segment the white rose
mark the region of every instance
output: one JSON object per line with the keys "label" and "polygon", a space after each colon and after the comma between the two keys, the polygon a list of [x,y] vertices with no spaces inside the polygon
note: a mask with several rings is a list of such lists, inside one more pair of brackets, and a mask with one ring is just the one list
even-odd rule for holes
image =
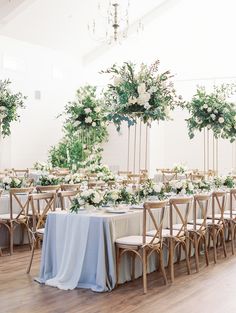
{"label": "white rose", "polygon": [[213,120],[215,120],[216,116],[215,114],[212,114],[210,115]]}
{"label": "white rose", "polygon": [[235,114],[234,119],[236,122],[236,116]]}
{"label": "white rose", "polygon": [[76,121],[73,123],[74,127],[78,127],[81,123],[80,121]]}
{"label": "white rose", "polygon": [[86,114],[88,114],[92,112],[90,108],[85,108],[84,110]]}
{"label": "white rose", "polygon": [[215,109],[214,112],[216,115],[218,112],[218,110]]}
{"label": "white rose", "polygon": [[84,200],[83,199],[79,199],[78,203],[80,204],[78,205],[82,205],[81,206],[85,204]]}
{"label": "white rose", "polygon": [[211,130],[209,129],[211,129],[211,125],[207,125],[207,129]]}
{"label": "white rose", "polygon": [[186,190],[183,188],[180,193],[181,195],[185,195],[186,194]]}
{"label": "white rose", "polygon": [[93,110],[97,113],[99,113],[101,110],[101,108],[99,107],[97,107]]}
{"label": "white rose", "polygon": [[208,107],[207,103],[206,105],[205,103],[203,106],[204,109],[207,109]]}
{"label": "white rose", "polygon": [[191,183],[190,182],[188,186],[190,191],[192,191],[194,188],[193,184]]}
{"label": "white rose", "polygon": [[114,79],[114,85],[117,86],[122,83],[122,78],[115,76]]}
{"label": "white rose", "polygon": [[2,181],[3,181],[4,184],[11,184],[12,180],[10,177],[4,177]]}
{"label": "white rose", "polygon": [[180,181],[178,182],[177,182],[175,186],[176,186],[176,189],[181,189],[183,186],[182,182]]}
{"label": "white rose", "polygon": [[96,205],[97,204],[101,202],[101,197],[99,193],[95,192],[94,195],[93,201]]}
{"label": "white rose", "polygon": [[146,87],[145,83],[141,83],[138,87],[138,91],[139,95],[145,93],[146,93]]}
{"label": "white rose", "polygon": [[94,127],[96,127],[96,122],[93,122],[92,125]]}
{"label": "white rose", "polygon": [[89,115],[86,119],[85,117],[85,123],[92,123],[92,119]]}
{"label": "white rose", "polygon": [[128,104],[133,105],[131,104],[136,104],[138,100],[137,99],[136,97],[130,97],[128,100]]}
{"label": "white rose", "polygon": [[162,188],[162,186],[158,184],[157,184],[153,186],[153,190],[158,193],[160,193]]}
{"label": "white rose", "polygon": [[118,199],[118,193],[114,191],[112,192],[111,193],[111,199],[115,201]]}
{"label": "white rose", "polygon": [[213,109],[209,107],[207,110],[207,111],[209,114],[212,110]]}
{"label": "white rose", "polygon": [[141,94],[139,94],[138,100],[138,104],[141,105],[145,105],[150,99],[150,94],[146,92],[145,92]]}
{"label": "white rose", "polygon": [[218,120],[220,124],[224,123],[224,118],[222,117],[221,116]]}

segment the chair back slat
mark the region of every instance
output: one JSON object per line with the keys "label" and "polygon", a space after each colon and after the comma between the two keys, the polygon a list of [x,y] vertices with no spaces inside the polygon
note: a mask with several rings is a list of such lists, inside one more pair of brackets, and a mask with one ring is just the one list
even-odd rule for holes
{"label": "chair back slat", "polygon": [[190,209],[192,207],[192,203],[193,197],[179,197],[177,198],[172,198],[169,200],[170,206],[170,222],[169,220],[170,226],[170,235],[173,236],[173,227],[174,222],[173,220],[174,212],[175,210],[176,219],[177,217],[180,221],[180,226],[176,235],[176,237],[177,237],[181,236],[182,232],[186,233],[187,231],[187,226]]}
{"label": "chair back slat", "polygon": [[199,225],[198,223],[199,228],[198,231],[201,231],[205,229],[206,227],[206,223],[209,207],[209,202],[211,198],[211,194],[195,194],[194,197],[194,213],[193,220],[194,230],[196,230],[197,226],[197,219],[200,218],[202,219],[202,223]]}
{"label": "chair back slat", "polygon": [[213,225],[215,222],[215,215],[216,203],[220,212],[220,216],[219,220],[217,217],[217,224],[220,224],[222,221],[224,224],[224,214],[226,202],[226,198],[227,194],[226,191],[214,191],[212,194],[212,219]]}
{"label": "chair back slat", "polygon": [[80,190],[68,190],[66,191],[60,191],[59,194],[60,199],[61,203],[61,209],[63,210],[67,209],[65,207],[65,200],[67,199],[70,203],[71,204],[74,197],[78,195],[79,191]]}
{"label": "chair back slat", "polygon": [[[13,204],[13,200],[15,200],[17,204],[18,204],[20,209],[17,215],[16,219],[17,219],[22,215],[27,216],[28,209],[29,205],[29,196],[33,191],[33,187],[30,187],[26,188],[12,188],[9,190],[10,198],[10,219],[13,219],[13,210],[14,212]],[[23,197],[22,197],[24,194],[24,200]]]}
{"label": "chair back slat", "polygon": [[[153,224],[155,228],[155,234],[150,242],[151,245],[153,245],[157,238],[159,243],[162,243],[162,230],[165,213],[167,205],[167,201],[154,201],[152,202],[148,201],[144,203],[143,216],[143,244],[146,244],[147,223],[148,217],[148,215]],[[156,218],[154,215],[153,211],[157,211],[155,210],[161,211],[159,216]]]}

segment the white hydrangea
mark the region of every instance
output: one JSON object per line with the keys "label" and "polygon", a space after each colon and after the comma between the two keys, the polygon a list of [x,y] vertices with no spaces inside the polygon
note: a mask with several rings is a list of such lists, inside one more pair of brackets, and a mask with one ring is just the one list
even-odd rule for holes
{"label": "white hydrangea", "polygon": [[92,123],[92,119],[89,115],[86,119],[85,117],[85,123],[89,123],[87,124]]}
{"label": "white hydrangea", "polygon": [[85,108],[84,110],[86,114],[88,114],[92,112],[90,108]]}

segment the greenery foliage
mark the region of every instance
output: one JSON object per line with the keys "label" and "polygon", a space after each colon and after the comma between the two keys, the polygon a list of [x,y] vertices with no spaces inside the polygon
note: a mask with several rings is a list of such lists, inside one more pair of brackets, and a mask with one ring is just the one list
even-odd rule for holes
{"label": "greenery foliage", "polygon": [[0,131],[3,135],[3,137],[9,136],[11,133],[11,123],[14,121],[18,121],[19,119],[18,109],[20,108],[24,108],[24,101],[26,98],[20,92],[14,94],[9,87],[11,83],[10,80],[0,80]]}
{"label": "greenery foliage", "polygon": [[212,93],[207,93],[205,87],[198,87],[196,93],[191,100],[187,105],[190,115],[191,116],[187,119],[188,131],[191,140],[194,136],[196,131],[202,131],[202,129],[206,128],[213,131],[215,138],[222,138],[229,139],[232,143],[236,138],[236,112],[235,105],[227,99],[236,92],[236,85],[232,84],[223,84],[219,86],[214,86]]}

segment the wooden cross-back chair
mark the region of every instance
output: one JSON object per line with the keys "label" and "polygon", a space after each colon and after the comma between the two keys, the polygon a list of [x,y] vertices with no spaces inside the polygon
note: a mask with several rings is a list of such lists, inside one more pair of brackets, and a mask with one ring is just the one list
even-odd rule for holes
{"label": "wooden cross-back chair", "polygon": [[207,223],[207,218],[209,211],[209,206],[211,198],[211,194],[209,193],[207,194],[195,194],[194,196],[193,215],[193,219],[188,225],[187,223],[187,227],[190,237],[190,251],[189,251],[191,254],[191,243],[193,243],[195,260],[196,272],[199,272],[199,257],[201,245],[202,242],[204,245],[204,253],[207,267],[209,264],[208,250],[207,243],[207,236],[208,232]]}
{"label": "wooden cross-back chair", "polygon": [[[187,197],[181,197],[171,198],[169,201],[170,205],[169,224],[169,229],[163,229],[163,237],[167,240],[169,249],[169,266],[170,270],[171,282],[174,282],[174,261],[175,251],[178,247],[177,261],[179,262],[181,258],[181,249],[183,249],[185,253],[185,257],[187,269],[187,273],[189,274],[191,273],[190,269],[189,252],[189,233],[187,227],[189,216],[190,209],[192,208],[192,202],[193,198],[191,196]],[[175,215],[175,221],[173,220]]]}
{"label": "wooden cross-back chair", "polygon": [[80,183],[76,183],[74,184],[61,184],[61,191],[79,191],[81,187],[81,184]]}
{"label": "wooden cross-back chair", "polygon": [[[9,191],[10,210],[9,213],[1,214],[0,215],[0,219],[4,225],[5,225],[8,230],[9,234],[9,246],[10,254],[13,254],[14,238],[14,232],[16,225],[20,225],[22,229],[22,233],[21,242],[23,245],[24,241],[24,231],[26,230],[28,235],[29,243],[29,245],[31,245],[30,240],[28,219],[27,212],[29,204],[29,196],[32,192],[34,188],[30,187],[28,188],[11,188]],[[18,212],[14,214],[14,206],[17,205],[18,207]]]}
{"label": "wooden cross-back chair", "polygon": [[18,169],[12,168],[12,174],[16,177],[21,177],[28,178],[29,174],[29,170],[28,168],[24,169]]}
{"label": "wooden cross-back chair", "polygon": [[[54,210],[56,207],[56,203],[58,192],[59,191],[61,186],[59,185],[53,185],[43,186],[40,185],[36,186],[36,191],[39,193],[54,193],[55,200],[54,203]],[[39,212],[41,210],[40,207],[40,203],[38,200],[38,208]]]}
{"label": "wooden cross-back chair", "polygon": [[[209,246],[211,238],[213,243],[214,261],[216,264],[217,260],[217,248],[219,240],[220,238],[223,248],[225,258],[227,255],[225,240],[225,232],[227,225],[227,221],[225,218],[225,213],[224,215],[227,194],[226,191],[214,191],[212,194],[212,214],[208,216],[208,221],[207,222],[209,230]],[[219,213],[216,213],[216,207],[218,207]]]}
{"label": "wooden cross-back chair", "polygon": [[[119,281],[119,273],[120,263],[122,255],[127,253],[131,255],[132,260],[132,264],[131,275],[132,281],[135,277],[135,258],[138,257],[142,263],[143,273],[143,289],[144,293],[147,293],[147,272],[148,258],[155,252],[159,258],[160,268],[164,279],[164,283],[167,284],[167,280],[164,266],[163,261],[163,249],[162,228],[167,201],[158,201],[156,202],[148,202],[144,203],[143,214],[143,224],[142,235],[134,236],[130,236],[119,238],[115,241],[116,251],[116,259],[117,281],[117,285]],[[155,229],[152,231],[152,235],[148,235],[147,223],[151,220]],[[155,213],[154,215],[153,210],[161,211],[160,218],[155,218]]]}
{"label": "wooden cross-back chair", "polygon": [[80,190],[68,190],[66,191],[60,191],[59,194],[60,199],[61,203],[61,209],[63,210],[68,209],[65,204],[65,201],[68,200],[68,203],[69,205],[72,204],[72,201],[74,197],[78,195],[79,191]]}
{"label": "wooden cross-back chair", "polygon": [[[31,268],[32,263],[35,249],[38,243],[43,240],[44,229],[48,212],[54,210],[55,194],[56,193],[44,193],[40,194],[31,194],[29,197],[29,201],[33,215],[32,213],[32,226],[31,230],[32,238],[32,244],[31,255],[29,263],[27,270],[27,273],[29,273]],[[43,210],[39,212],[36,206],[35,207],[36,202],[38,206],[38,201],[42,202],[43,206]]]}
{"label": "wooden cross-back chair", "polygon": [[178,176],[178,173],[176,171],[170,170],[163,170],[165,169],[161,170],[162,176],[162,182],[165,183],[165,184],[170,182],[174,180],[177,180]]}

